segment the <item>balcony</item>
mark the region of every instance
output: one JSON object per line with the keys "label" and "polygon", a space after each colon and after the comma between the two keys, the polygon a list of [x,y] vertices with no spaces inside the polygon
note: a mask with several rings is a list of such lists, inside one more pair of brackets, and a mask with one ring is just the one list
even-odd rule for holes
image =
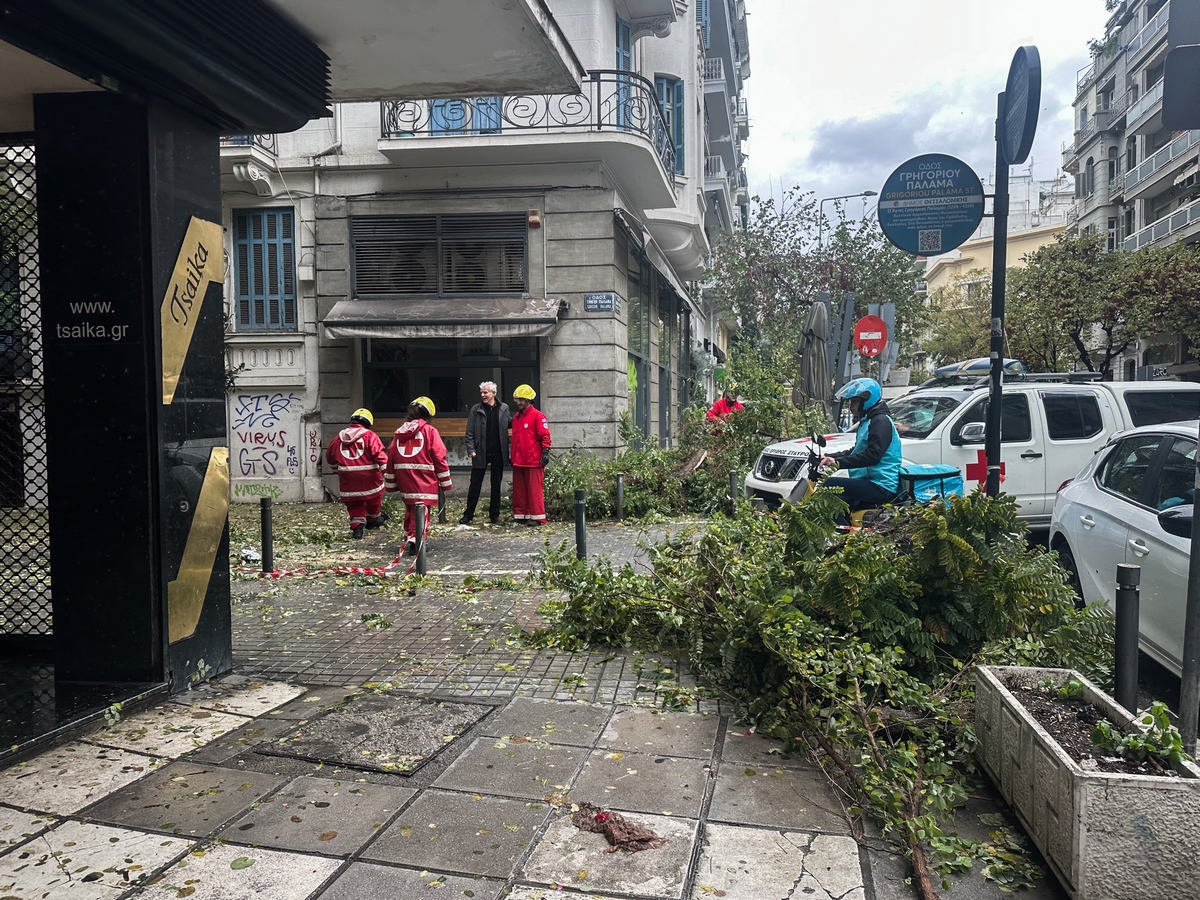
{"label": "balcony", "polygon": [[734,114],[734,121],[737,128],[738,137],[743,140],[749,137],[748,105],[746,98],[737,98]]}
{"label": "balcony", "polygon": [[1062,168],[1069,173],[1073,174],[1077,173],[1078,167],[1076,145],[1073,141],[1070,145],[1064,145],[1061,152],[1062,156]]}
{"label": "balcony", "polygon": [[737,168],[733,182],[733,192],[735,205],[743,205],[749,202],[748,181],[744,166]]}
{"label": "balcony", "polygon": [[706,217],[708,225],[714,225],[723,231],[733,230],[735,202],[734,204],[730,177],[725,167],[723,158],[718,155],[706,157],[704,166],[705,192],[709,199],[709,213],[713,214]]}
{"label": "balcony", "polygon": [[260,197],[274,197],[281,184],[276,166],[277,148],[277,134],[243,134],[224,136],[220,139],[220,168],[223,175],[232,177],[236,182],[247,185]]}
{"label": "balcony", "polygon": [[674,206],[675,147],[650,81],[635,73],[598,69],[589,73],[580,93],[430,100],[384,101],[381,105],[381,139],[377,149],[395,162],[424,166],[453,166],[603,162],[636,197],[643,208]]}
{"label": "balcony", "polygon": [[1186,157],[1193,158],[1197,155],[1196,148],[1200,141],[1200,130],[1193,130],[1180,135],[1138,166],[1127,173],[1125,180],[1125,198],[1127,202],[1156,194],[1174,174],[1180,161]]}
{"label": "balcony", "polygon": [[1133,71],[1141,61],[1146,52],[1157,44],[1158,40],[1166,36],[1171,3],[1167,2],[1155,15],[1126,45],[1127,63],[1129,70]]}
{"label": "balcony", "polygon": [[721,57],[710,57],[703,60],[704,96],[708,143],[725,158],[726,168],[731,169],[736,165],[733,143],[739,131],[735,118],[734,98],[726,78],[727,70]]}
{"label": "balcony", "polygon": [[1145,134],[1157,132],[1161,127],[1161,112],[1163,81],[1159,80],[1156,84],[1149,89],[1143,96],[1129,106],[1126,116],[1127,124],[1127,134]]}
{"label": "balcony", "polygon": [[1126,238],[1122,245],[1124,250],[1137,250],[1150,244],[1162,241],[1168,237],[1172,237],[1171,243],[1194,234],[1200,231],[1200,200],[1195,200],[1189,204],[1139,230]]}
{"label": "balcony", "polygon": [[1097,75],[1097,64],[1094,62],[1079,70],[1077,74],[1077,89],[1076,96],[1079,96],[1095,79]]}

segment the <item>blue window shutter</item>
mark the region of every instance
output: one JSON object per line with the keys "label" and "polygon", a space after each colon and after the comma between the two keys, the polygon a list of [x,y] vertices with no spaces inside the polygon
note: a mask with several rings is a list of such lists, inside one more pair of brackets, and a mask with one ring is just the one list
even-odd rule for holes
{"label": "blue window shutter", "polygon": [[430,100],[431,106],[430,131],[436,135],[462,134],[468,117],[468,106],[470,101],[455,99]]}
{"label": "blue window shutter", "polygon": [[616,69],[622,71],[632,71],[631,24],[617,17],[616,24]]}
{"label": "blue window shutter", "polygon": [[698,0],[696,13],[698,22],[701,26],[702,39],[704,49],[709,49],[710,45],[710,0]]}
{"label": "blue window shutter", "polygon": [[295,235],[293,210],[235,210],[234,218],[235,304],[239,331],[274,331],[295,329],[297,325],[297,299],[295,281]]}
{"label": "blue window shutter", "polygon": [[501,134],[501,97],[480,97],[473,100],[475,132],[479,134]]}
{"label": "blue window shutter", "polygon": [[684,154],[685,132],[684,112],[685,100],[684,83],[676,80],[674,94],[674,137],[676,154],[675,161],[675,170],[677,174],[684,174]]}

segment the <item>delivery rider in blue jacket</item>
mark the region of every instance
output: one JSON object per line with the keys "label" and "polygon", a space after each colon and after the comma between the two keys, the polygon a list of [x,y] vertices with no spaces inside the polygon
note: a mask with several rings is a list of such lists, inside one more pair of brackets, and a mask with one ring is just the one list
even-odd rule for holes
{"label": "delivery rider in blue jacket", "polygon": [[821,459],[822,468],[831,465],[850,470],[848,478],[835,483],[843,489],[843,498],[848,504],[851,512],[879,507],[893,500],[899,491],[899,475],[902,459],[902,450],[898,432],[883,400],[881,385],[872,378],[859,378],[849,382],[835,395],[838,400],[849,402],[851,413],[858,424],[855,445],[851,450],[830,454]]}

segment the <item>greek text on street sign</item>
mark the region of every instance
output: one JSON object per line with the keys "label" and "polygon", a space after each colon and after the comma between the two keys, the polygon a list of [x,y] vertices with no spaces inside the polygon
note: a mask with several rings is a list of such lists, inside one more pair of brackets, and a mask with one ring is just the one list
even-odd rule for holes
{"label": "greek text on street sign", "polygon": [[888,333],[886,324],[882,318],[871,314],[860,319],[855,326],[853,336],[855,347],[862,356],[875,357],[881,353],[887,341]]}
{"label": "greek text on street sign", "polygon": [[879,223],[886,237],[899,248],[915,255],[928,255],[949,252],[967,240],[982,220],[984,209],[984,192],[979,178],[970,167],[957,158],[943,154],[927,154],[909,159],[893,172],[883,186],[878,207]]}

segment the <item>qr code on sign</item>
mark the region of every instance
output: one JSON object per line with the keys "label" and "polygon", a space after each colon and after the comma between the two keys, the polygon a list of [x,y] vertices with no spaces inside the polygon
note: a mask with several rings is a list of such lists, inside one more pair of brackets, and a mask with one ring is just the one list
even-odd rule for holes
{"label": "qr code on sign", "polygon": [[923,253],[934,252],[940,252],[942,248],[942,229],[932,229],[930,230],[919,230],[918,237],[919,252]]}

